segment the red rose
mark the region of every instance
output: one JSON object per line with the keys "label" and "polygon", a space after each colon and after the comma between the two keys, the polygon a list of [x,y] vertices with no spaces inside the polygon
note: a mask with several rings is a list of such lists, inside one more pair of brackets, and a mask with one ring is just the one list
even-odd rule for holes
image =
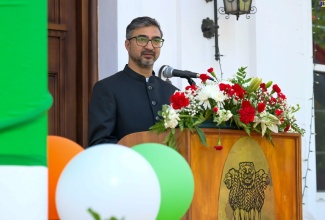
{"label": "red rose", "polygon": [[258,104],[258,108],[257,106],[258,109],[259,114],[260,113],[264,111],[266,107],[266,104],[263,102],[259,103]]}
{"label": "red rose", "polygon": [[213,107],[213,110],[216,115],[218,111],[219,110],[217,106]]}
{"label": "red rose", "polygon": [[206,74],[200,74],[200,78],[202,81],[203,82],[204,82],[210,78],[211,77]]}
{"label": "red rose", "polygon": [[274,84],[272,88],[276,93],[280,93],[281,91],[281,90],[277,84]]}
{"label": "red rose", "polygon": [[242,103],[242,108],[238,111],[240,115],[240,121],[241,121],[246,124],[248,124],[254,121],[255,112],[255,108],[251,105],[249,101],[245,100]]}
{"label": "red rose", "polygon": [[188,98],[186,98],[183,92],[177,92],[173,94],[170,99],[171,105],[175,110],[178,109],[180,109],[189,105],[189,101]]}
{"label": "red rose", "polygon": [[188,86],[187,87],[186,85],[185,90],[191,90],[196,91],[197,89],[196,85],[194,84]]}
{"label": "red rose", "polygon": [[273,105],[277,102],[276,98],[272,97],[269,99],[269,104],[272,105]]}
{"label": "red rose", "polygon": [[232,88],[231,87],[229,84],[221,83],[220,82],[219,87],[220,91],[228,91]]}
{"label": "red rose", "polygon": [[282,93],[281,92],[277,94],[279,96],[277,97],[283,100],[287,99],[286,98],[286,96]]}
{"label": "red rose", "polygon": [[222,150],[223,148],[223,146],[219,145],[218,146],[214,146],[214,149],[217,150]]}
{"label": "red rose", "polygon": [[222,91],[226,93],[229,97],[233,96],[234,92],[234,90],[233,90],[231,85],[223,83],[220,83],[219,86],[220,91]]}
{"label": "red rose", "polygon": [[267,91],[266,86],[266,84],[265,83],[261,83],[260,86],[260,87],[263,91]]}
{"label": "red rose", "polygon": [[234,84],[232,87],[232,88],[237,96],[242,99],[243,98],[246,91],[238,84]]}
{"label": "red rose", "polygon": [[208,69],[207,72],[212,73],[214,69],[212,67]]}
{"label": "red rose", "polygon": [[250,102],[251,101],[246,100],[245,99],[242,103],[241,107],[244,108],[252,106]]}
{"label": "red rose", "polygon": [[290,124],[288,124],[284,130],[284,132],[287,132],[290,128]]}
{"label": "red rose", "polygon": [[283,113],[283,110],[277,109],[276,108],[275,113],[278,117],[279,116]]}

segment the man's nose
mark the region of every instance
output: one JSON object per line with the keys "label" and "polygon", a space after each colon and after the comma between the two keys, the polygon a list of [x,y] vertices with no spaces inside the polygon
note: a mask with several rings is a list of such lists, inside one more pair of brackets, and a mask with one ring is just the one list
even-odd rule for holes
{"label": "man's nose", "polygon": [[146,46],[144,47],[150,49],[154,49],[154,48],[152,44],[152,40],[149,40]]}

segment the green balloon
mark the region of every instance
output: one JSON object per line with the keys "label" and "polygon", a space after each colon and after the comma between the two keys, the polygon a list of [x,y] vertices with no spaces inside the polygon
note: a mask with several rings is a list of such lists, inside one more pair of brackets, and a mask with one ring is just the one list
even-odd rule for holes
{"label": "green balloon", "polygon": [[165,145],[156,143],[146,143],[133,146],[132,149],[136,151],[144,157],[151,165],[155,171],[160,184],[161,194],[161,202],[159,211],[156,220],[177,220],[181,219],[189,208],[193,198],[194,192],[194,180],[192,171],[188,163],[180,153],[173,149]]}

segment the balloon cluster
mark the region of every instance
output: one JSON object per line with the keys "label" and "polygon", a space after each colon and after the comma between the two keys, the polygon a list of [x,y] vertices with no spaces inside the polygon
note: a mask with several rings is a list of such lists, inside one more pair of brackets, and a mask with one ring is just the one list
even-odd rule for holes
{"label": "balloon cluster", "polygon": [[139,144],[130,148],[119,144],[103,144],[94,146],[85,150],[77,144],[65,138],[56,136],[49,136],[48,141],[49,198],[49,219],[73,220],[77,219],[88,220],[94,220],[92,214],[100,215],[105,219],[113,218],[128,220],[178,220],[182,218],[188,209],[192,201],[194,193],[194,181],[192,172],[187,162],[177,151],[162,144],[154,143]]}

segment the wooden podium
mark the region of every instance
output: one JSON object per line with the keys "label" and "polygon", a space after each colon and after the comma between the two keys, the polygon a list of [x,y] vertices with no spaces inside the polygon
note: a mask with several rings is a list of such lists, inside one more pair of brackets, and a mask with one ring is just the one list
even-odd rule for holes
{"label": "wooden podium", "polygon": [[[178,151],[188,162],[193,172],[195,188],[192,204],[182,219],[193,220],[255,219],[262,220],[269,219],[280,220],[302,220],[301,151],[301,138],[299,134],[293,133],[272,134],[274,146],[258,133],[251,133],[251,138],[243,130],[220,129],[220,140],[224,149],[218,151],[213,148],[218,144],[219,130],[212,128],[203,128],[207,138],[208,147],[202,145],[197,134],[189,131],[177,132],[177,139]],[[125,136],[118,144],[131,147],[142,143],[161,143],[166,135],[149,132],[138,132]]]}

